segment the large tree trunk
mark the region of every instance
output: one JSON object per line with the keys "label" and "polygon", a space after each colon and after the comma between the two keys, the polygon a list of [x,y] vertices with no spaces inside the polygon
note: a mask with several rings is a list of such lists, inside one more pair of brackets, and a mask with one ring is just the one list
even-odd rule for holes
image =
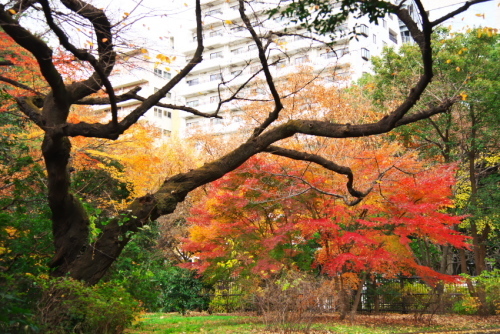
{"label": "large tree trunk", "polygon": [[68,164],[71,147],[69,140],[65,137],[53,139],[46,135],[43,144],[42,148],[48,175],[48,195],[49,205],[52,211],[53,233],[54,238],[55,254],[49,265],[52,268],[58,268],[52,273],[57,276],[63,275],[67,272],[64,268],[70,265],[81,253],[87,244],[89,235],[89,221],[86,213],[79,201],[69,192],[70,181],[68,169]]}

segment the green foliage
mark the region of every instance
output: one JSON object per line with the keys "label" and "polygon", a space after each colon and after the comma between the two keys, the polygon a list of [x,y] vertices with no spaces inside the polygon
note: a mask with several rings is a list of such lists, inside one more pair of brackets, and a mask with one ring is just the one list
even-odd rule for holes
{"label": "green foliage", "polygon": [[[489,313],[492,314],[500,314],[500,269],[496,269],[492,271],[485,271],[478,276],[474,277],[463,275],[466,278],[471,280],[476,289],[484,289],[486,297],[486,301]],[[470,294],[463,297],[464,298],[453,305],[454,312],[461,314],[478,314],[481,305],[478,297]]]}
{"label": "green foliage", "polygon": [[[98,197],[102,195],[102,190],[105,189],[109,193],[108,195],[115,200],[121,200],[129,198],[130,192],[128,189],[128,184],[119,180],[114,178],[110,174],[108,170],[100,169],[86,169],[75,172],[75,175],[73,176],[72,185],[75,189],[75,191],[86,197],[92,198],[93,197]],[[124,168],[117,162],[108,162],[103,159],[102,163],[107,166],[115,167],[118,171]]]}
{"label": "green foliage", "polygon": [[139,310],[139,303],[132,298],[122,287],[113,282],[106,282],[90,287],[81,282],[66,278],[58,278],[50,280],[39,280],[43,290],[43,295],[38,304],[37,323],[41,326],[43,333],[89,333],[104,334],[121,333],[126,326],[130,325],[135,318]]}
{"label": "green foliage", "polygon": [[125,248],[120,258],[115,264],[108,278],[120,281],[130,294],[140,301],[145,309],[152,312],[178,312],[185,313],[191,310],[204,310],[208,309],[209,298],[206,292],[208,286],[192,271],[180,268],[166,261],[161,251],[157,247],[159,231],[157,223],[152,223],[139,234],[135,235]]}
{"label": "green foliage", "polygon": [[462,315],[474,315],[478,313],[480,305],[480,303],[477,297],[467,296],[465,296],[460,300],[453,305],[453,312]]}
{"label": "green foliage", "polygon": [[[463,158],[463,151],[475,150],[487,153],[495,152],[499,138],[497,129],[500,123],[500,116],[496,111],[500,107],[497,93],[500,88],[500,84],[497,78],[500,74],[500,37],[491,28],[479,28],[463,33],[454,34],[444,29],[439,30],[433,35],[434,77],[432,82],[417,104],[415,112],[449,98],[459,96],[461,100],[447,113],[441,114],[423,122],[396,130],[396,136],[408,146],[419,147],[422,154],[431,155],[441,155],[445,160],[450,161]],[[381,57],[372,57],[375,75],[367,75],[359,82],[368,89],[364,90],[378,106],[384,108],[406,96],[408,87],[421,75],[423,69],[418,46],[406,43],[399,49],[385,48]]]}
{"label": "green foliage", "polygon": [[175,267],[171,267],[165,271],[163,276],[159,277],[159,281],[161,289],[161,293],[159,297],[161,301],[162,309],[165,311],[177,311],[183,314],[190,310],[197,310],[199,311],[208,309],[209,303],[209,298],[204,289],[204,284],[196,277],[196,273],[187,269]]}
{"label": "green foliage", "polygon": [[250,307],[248,297],[245,293],[240,285],[231,285],[228,287],[215,287],[215,292],[213,296],[210,300],[208,311],[212,313],[226,313],[244,310]]}
{"label": "green foliage", "polygon": [[132,333],[138,334],[141,333],[167,333],[172,334],[201,333],[226,334],[232,333],[237,334],[249,334],[256,333],[256,329],[263,327],[258,319],[254,317],[235,315],[203,315],[183,316],[173,313],[168,314],[160,313],[146,315],[142,318],[137,330],[128,330]]}
{"label": "green foliage", "polygon": [[33,276],[27,275],[0,273],[0,332],[5,334],[12,333],[35,332],[39,329],[35,322],[34,315],[36,308],[36,303],[40,296],[40,290],[34,283]]}
{"label": "green foliage", "polygon": [[293,23],[300,22],[301,26],[311,31],[314,31],[322,35],[330,36],[334,41],[338,34],[344,35],[347,32],[338,31],[338,27],[346,21],[348,17],[354,14],[362,16],[367,15],[370,21],[377,23],[379,19],[384,17],[390,11],[390,7],[387,2],[378,0],[374,1],[344,0],[338,2],[334,2],[327,0],[301,0],[292,2],[282,9],[279,6],[269,11],[270,16],[279,14],[285,17],[290,18]]}
{"label": "green foliage", "polygon": [[[457,183],[455,187],[455,207],[448,209],[456,214],[468,216],[460,226],[463,232],[469,233],[474,240],[472,250],[476,256],[472,270],[478,273],[486,268],[484,261],[484,256],[495,257],[499,244],[494,239],[499,230],[500,204],[499,190],[500,178],[499,128],[500,120],[498,92],[500,88],[500,36],[494,28],[477,28],[461,33],[451,33],[445,29],[437,30],[433,36],[434,78],[416,105],[415,113],[452,98],[459,100],[448,111],[413,125],[402,127],[393,132],[393,138],[401,142],[407,147],[415,149],[423,156],[458,164]],[[407,44],[397,50],[385,48],[382,57],[372,57],[375,75],[365,77],[359,82],[367,89],[363,90],[381,110],[394,105],[394,101],[400,101],[406,96],[408,88],[422,73],[422,63],[418,46]],[[440,262],[440,253],[424,244],[416,244],[412,244],[424,265],[434,265]],[[489,249],[480,249],[486,244]]]}

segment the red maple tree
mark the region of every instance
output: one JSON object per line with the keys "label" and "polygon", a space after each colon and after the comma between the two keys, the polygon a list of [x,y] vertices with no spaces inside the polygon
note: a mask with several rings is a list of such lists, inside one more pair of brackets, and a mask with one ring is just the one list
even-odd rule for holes
{"label": "red maple tree", "polygon": [[209,276],[226,275],[238,276],[251,275],[268,276],[290,268],[315,269],[330,276],[337,276],[347,273],[383,274],[386,278],[401,275],[419,275],[431,284],[441,280],[454,281],[455,277],[440,274],[431,268],[420,265],[411,246],[417,238],[435,244],[451,244],[457,247],[466,247],[466,238],[452,229],[462,218],[445,213],[445,209],[453,204],[450,199],[454,178],[455,166],[447,165],[428,166],[428,162],[418,160],[411,154],[401,157],[394,153],[400,148],[389,144],[383,148],[384,160],[377,160],[381,149],[363,153],[364,158],[351,161],[362,174],[373,176],[359,181],[358,187],[375,187],[362,203],[351,207],[347,194],[341,194],[343,178],[322,173],[312,167],[298,164],[292,165],[262,157],[255,157],[234,172],[213,183],[205,200],[191,210],[190,225],[190,237],[184,241],[184,250],[192,252],[193,262],[185,265]]}

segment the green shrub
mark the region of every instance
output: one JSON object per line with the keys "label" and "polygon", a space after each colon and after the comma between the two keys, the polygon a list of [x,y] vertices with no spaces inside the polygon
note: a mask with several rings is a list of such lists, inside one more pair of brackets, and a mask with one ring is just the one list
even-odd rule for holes
{"label": "green shrub", "polygon": [[491,314],[500,314],[500,269],[496,269],[488,272],[483,272],[478,278],[479,282],[484,285],[486,292],[486,300]]}
{"label": "green shrub", "polygon": [[153,223],[145,228],[138,234],[134,235],[105,279],[119,281],[135,299],[140,301],[145,309],[150,312],[176,312],[185,313],[191,310],[204,310],[208,309],[209,297],[205,291],[208,287],[195,272],[177,266],[166,259],[163,252],[157,245],[158,241],[159,229],[158,223]]}
{"label": "green shrub", "polygon": [[5,273],[0,273],[0,333],[29,333],[39,331],[34,321],[34,312],[36,307],[36,303],[40,294],[40,289],[37,289],[32,276],[26,275],[9,275]]}
{"label": "green shrub", "polygon": [[453,312],[462,315],[472,315],[477,314],[480,305],[477,297],[465,296],[460,300],[458,301],[453,305]]}
{"label": "green shrub", "polygon": [[83,283],[69,278],[60,278],[49,280],[40,280],[43,290],[43,294],[38,307],[37,320],[44,333],[58,334],[69,333],[82,333],[105,334],[121,333],[126,326],[130,325],[138,311],[138,303],[126,292],[124,288],[112,282],[103,283],[93,286],[87,286]]}
{"label": "green shrub", "polygon": [[[484,289],[488,311],[491,314],[500,314],[500,270],[496,269],[492,271],[485,271],[480,275],[476,277],[464,276],[471,280],[476,289]],[[454,303],[453,308],[453,312],[460,314],[477,314],[480,309],[480,303],[478,297],[469,295],[469,291],[464,289],[464,297],[460,300]]]}
{"label": "green shrub", "polygon": [[169,267],[164,273],[163,277],[159,277],[160,293],[158,297],[162,306],[162,310],[165,312],[176,311],[184,314],[190,310],[196,310],[200,311],[208,309],[209,301],[209,297],[205,292],[205,286],[202,281],[198,278],[196,273],[187,269],[176,267]]}
{"label": "green shrub", "polygon": [[244,296],[241,290],[236,290],[231,292],[229,289],[216,289],[215,293],[210,301],[208,309],[211,313],[227,313],[244,310],[248,304],[247,300],[247,296]]}

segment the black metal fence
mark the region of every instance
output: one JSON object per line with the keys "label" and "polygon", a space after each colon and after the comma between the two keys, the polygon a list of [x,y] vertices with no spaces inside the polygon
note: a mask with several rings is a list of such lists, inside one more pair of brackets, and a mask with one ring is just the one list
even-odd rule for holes
{"label": "black metal fence", "polygon": [[373,312],[388,312],[411,313],[417,312],[442,313],[451,312],[454,304],[463,298],[468,293],[466,285],[458,284],[445,284],[439,285],[433,288],[428,285],[417,277],[402,277],[404,278],[385,280],[379,280],[364,285],[361,301],[358,307],[358,311]]}
{"label": "black metal fence", "polygon": [[[450,313],[453,309],[453,305],[468,294],[467,287],[463,284],[444,284],[433,288],[417,277],[405,277],[396,279],[381,279],[365,283],[358,308],[358,312],[387,312],[410,313],[420,312],[425,313]],[[215,289],[207,293],[211,300],[211,312],[229,312],[247,310],[251,310],[256,307],[252,303],[252,298],[245,294],[236,283],[224,281],[216,284]],[[332,312],[339,311],[339,299],[333,294],[328,296],[318,296],[318,304],[322,312]],[[355,292],[353,290],[349,300],[352,306]]]}

